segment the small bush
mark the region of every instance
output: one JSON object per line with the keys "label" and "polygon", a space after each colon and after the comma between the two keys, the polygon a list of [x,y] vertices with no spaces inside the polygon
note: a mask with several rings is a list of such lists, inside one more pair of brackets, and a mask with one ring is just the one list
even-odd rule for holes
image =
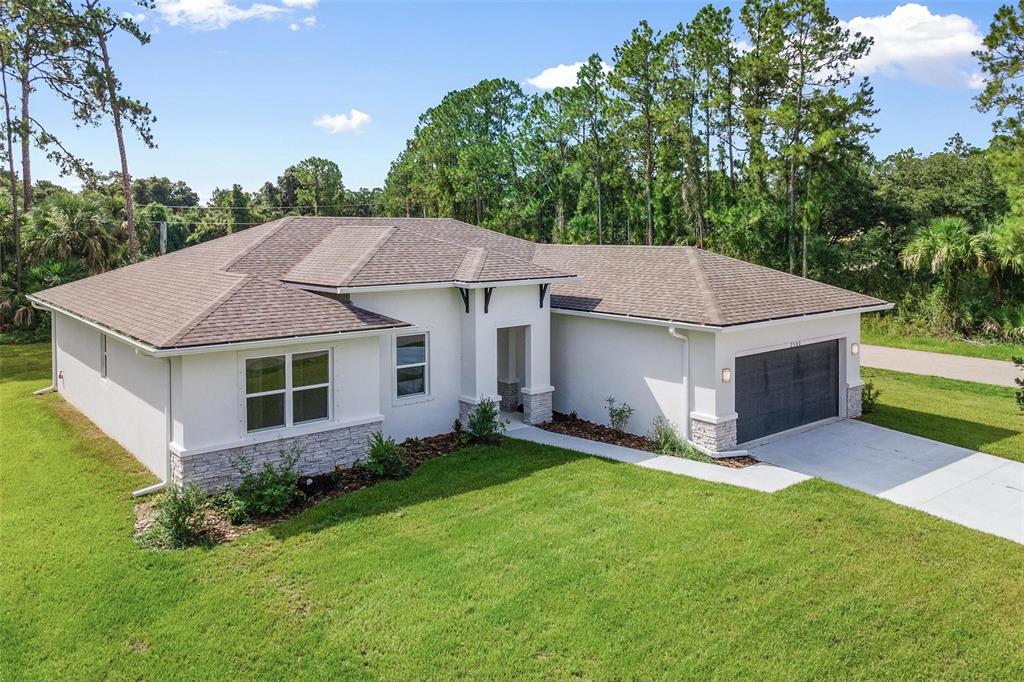
{"label": "small bush", "polygon": [[862,389],[862,413],[871,413],[875,411],[881,391],[875,388],[873,382],[864,382]]}
{"label": "small bush", "polygon": [[500,418],[498,403],[491,399],[481,398],[480,403],[469,413],[467,426],[468,432],[467,442],[478,444],[495,444],[499,443],[508,423]]}
{"label": "small bush", "polygon": [[385,478],[398,478],[408,474],[408,467],[404,458],[404,449],[396,443],[394,439],[385,435],[380,431],[375,431],[370,437],[368,454],[363,466],[376,475]]}
{"label": "small bush", "polygon": [[183,548],[196,543],[200,537],[203,518],[202,511],[207,498],[193,482],[182,488],[170,486],[161,501],[157,503],[155,524],[141,540],[146,545],[165,548]]}
{"label": "small bush", "polygon": [[234,490],[229,487],[220,494],[210,499],[209,503],[211,507],[220,511],[224,514],[233,525],[237,525],[243,523],[248,520],[248,515],[244,504],[241,499],[237,496]]}
{"label": "small bush", "polygon": [[574,410],[568,414],[568,420],[574,422],[575,422],[579,421],[579,417],[578,413]]}
{"label": "small bush", "polygon": [[654,443],[656,449],[660,454],[669,455],[677,454],[687,447],[686,443],[678,434],[673,423],[663,416],[659,415],[654,418],[649,436]]}
{"label": "small bush", "polygon": [[452,429],[454,433],[458,436],[462,437],[464,427],[461,419],[457,417],[452,424]]}
{"label": "small bush", "polygon": [[618,404],[614,397],[608,396],[606,399],[607,408],[609,416],[609,424],[612,429],[619,431],[624,431],[627,426],[630,419],[635,410],[625,402]]}
{"label": "small bush", "polygon": [[301,448],[296,446],[289,450],[281,450],[281,462],[276,466],[268,462],[257,472],[253,473],[251,460],[240,458],[236,464],[236,469],[242,473],[242,480],[234,494],[242,505],[238,518],[242,520],[262,516],[276,516],[284,512],[294,502],[299,476],[296,466],[301,454]]}

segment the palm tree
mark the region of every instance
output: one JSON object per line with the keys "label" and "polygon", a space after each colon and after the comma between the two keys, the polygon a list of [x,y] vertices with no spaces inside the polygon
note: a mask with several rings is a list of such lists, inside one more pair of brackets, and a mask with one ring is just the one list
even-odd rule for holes
{"label": "palm tree", "polygon": [[997,267],[1010,273],[1017,274],[1024,274],[1024,223],[1011,219],[1007,219],[990,230],[990,243],[993,259]]}
{"label": "palm tree", "polygon": [[927,268],[934,274],[941,276],[946,308],[956,324],[959,318],[956,305],[959,300],[960,283],[964,275],[973,272],[984,272],[989,261],[989,233],[975,233],[967,221],[958,217],[941,217],[933,220],[926,226],[918,230],[903,251],[902,260],[905,267],[914,269]]}
{"label": "palm tree", "polygon": [[94,274],[105,271],[118,264],[123,258],[125,250],[123,241],[120,236],[121,227],[118,220],[112,215],[108,199],[94,193],[76,194],[61,192],[35,207],[31,213],[25,236],[26,247],[33,261],[37,263],[50,260],[61,261],[78,258],[84,262],[89,272]]}

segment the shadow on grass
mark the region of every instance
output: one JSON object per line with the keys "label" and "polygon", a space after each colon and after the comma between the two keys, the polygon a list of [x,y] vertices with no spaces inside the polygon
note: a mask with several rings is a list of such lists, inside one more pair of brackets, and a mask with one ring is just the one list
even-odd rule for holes
{"label": "shadow on grass", "polygon": [[315,533],[342,523],[393,512],[422,503],[456,496],[522,479],[540,471],[589,458],[585,455],[542,445],[507,439],[499,446],[480,446],[468,448],[430,461],[418,469],[407,479],[383,482],[367,489],[344,495],[315,506],[296,517],[267,529],[272,536],[280,540],[307,533]]}
{"label": "shadow on grass", "polygon": [[987,451],[986,447],[1014,437],[1021,436],[1021,431],[933,413],[923,412],[895,406],[879,404],[873,413],[862,415],[861,421],[978,451]]}

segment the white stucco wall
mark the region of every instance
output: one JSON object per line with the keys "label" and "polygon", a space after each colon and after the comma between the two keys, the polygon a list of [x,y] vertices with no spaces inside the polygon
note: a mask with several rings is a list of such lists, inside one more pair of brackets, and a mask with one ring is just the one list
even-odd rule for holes
{"label": "white stucco wall", "polygon": [[695,400],[694,411],[704,414],[723,416],[735,413],[735,380],[727,385],[721,383],[721,369],[727,367],[735,369],[735,357],[787,348],[796,342],[805,345],[835,339],[839,339],[840,405],[840,416],[845,416],[846,388],[861,385],[859,357],[850,354],[851,343],[859,343],[860,327],[860,315],[856,313],[846,314],[806,319],[783,320],[767,325],[721,333],[715,336],[715,371],[709,380],[716,383],[718,390],[714,391],[714,400]]}
{"label": "white stucco wall", "polygon": [[685,342],[670,336],[666,327],[556,313],[552,317],[551,346],[551,371],[556,390],[554,394],[555,411],[567,413],[575,410],[582,419],[607,424],[608,418],[605,398],[611,396],[632,406],[635,411],[628,425],[629,432],[647,434],[655,417],[661,415],[672,421],[683,436],[688,423]]}
{"label": "white stucco wall", "polygon": [[[270,346],[248,351],[224,351],[183,356],[177,359],[181,371],[175,373],[173,385],[175,423],[173,449],[186,453],[221,449],[357,424],[380,418],[379,401],[379,341],[377,337],[358,337],[331,342],[283,346]],[[245,358],[324,350],[331,350],[332,374],[332,397],[331,416],[329,420],[246,434],[243,371]]]}
{"label": "white stucco wall", "polygon": [[[528,380],[536,386],[550,386],[549,359],[550,314],[548,306],[540,309],[538,285],[494,287],[488,312],[484,314],[484,292],[481,288],[470,291],[470,313],[466,313],[461,296],[456,288],[419,289],[351,294],[353,305],[412,323],[416,328],[382,335],[378,342],[380,398],[380,411],[384,418],[383,431],[398,439],[414,436],[424,436],[447,432],[458,415],[460,398],[478,399],[480,395],[493,396],[497,395],[497,328],[530,325],[526,356]],[[429,396],[399,400],[395,397],[393,348],[395,335],[413,333],[424,330],[429,336]]]}
{"label": "white stucco wall", "polygon": [[53,321],[56,336],[55,357],[58,392],[109,436],[118,442],[161,479],[166,475],[166,405],[168,398],[168,361],[136,353],[128,344],[107,336],[107,378],[101,378],[101,332],[60,313],[53,313]]}

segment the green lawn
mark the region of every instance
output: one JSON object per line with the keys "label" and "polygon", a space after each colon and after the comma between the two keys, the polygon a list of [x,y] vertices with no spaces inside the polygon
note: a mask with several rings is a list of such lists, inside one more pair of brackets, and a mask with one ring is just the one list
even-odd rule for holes
{"label": "green lawn", "polygon": [[877,321],[868,316],[863,316],[860,338],[864,344],[902,348],[1007,361],[1012,361],[1013,356],[1024,357],[1024,344],[954,340],[923,334],[905,333],[905,330],[882,321]]}
{"label": "green lawn", "polygon": [[862,379],[872,382],[882,393],[876,412],[862,416],[863,421],[1024,462],[1024,415],[1014,401],[1014,389],[978,383],[902,373],[872,368],[861,368]]}
{"label": "green lawn", "polygon": [[110,679],[335,677],[416,680],[430,677],[627,679],[717,677],[809,679],[862,677],[1022,679],[1024,666],[1024,547],[824,482],[811,481],[771,495],[688,479],[526,443],[470,449],[428,463],[409,478],[336,499],[280,525],[212,549],[153,553],[133,544],[131,490],[152,480],[131,458],[72,414],[55,394],[35,399],[28,392],[47,383],[46,347],[0,348],[0,679]]}

